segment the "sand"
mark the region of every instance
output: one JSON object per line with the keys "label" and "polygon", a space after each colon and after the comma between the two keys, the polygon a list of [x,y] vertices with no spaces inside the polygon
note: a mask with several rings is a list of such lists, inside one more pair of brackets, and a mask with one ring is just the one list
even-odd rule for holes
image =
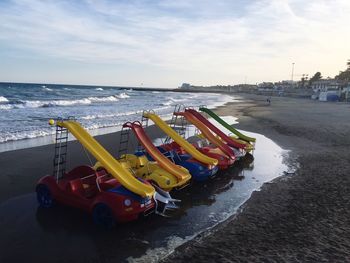
{"label": "sand", "polygon": [[223,223],[215,229],[180,247],[163,262],[350,262],[350,153],[350,119],[349,115],[350,105],[342,103],[332,103],[280,97],[273,97],[270,107],[266,102],[266,97],[254,95],[242,95],[242,100],[219,108],[215,111],[220,115],[233,115],[239,117],[238,128],[263,134],[272,139],[285,149],[291,149],[290,157],[287,162],[296,168],[295,173],[283,176],[263,186],[261,191],[254,192],[251,197],[241,208],[240,213]]}

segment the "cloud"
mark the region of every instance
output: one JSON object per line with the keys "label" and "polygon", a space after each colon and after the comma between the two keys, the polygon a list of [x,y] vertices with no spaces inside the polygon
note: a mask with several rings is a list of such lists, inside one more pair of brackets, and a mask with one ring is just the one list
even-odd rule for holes
{"label": "cloud", "polygon": [[[168,70],[193,72],[193,81],[209,83],[222,80],[226,82],[238,82],[248,74],[253,81],[269,78],[287,78],[292,60],[299,69],[305,71],[315,69],[302,64],[311,61],[317,61],[326,71],[331,69],[321,62],[321,57],[332,66],[338,63],[341,57],[346,61],[349,51],[348,47],[349,39],[348,16],[350,9],[350,1],[340,0],[330,1],[318,0],[303,1],[299,0],[243,1],[183,1],[112,1],[108,0],[64,1],[14,0],[0,4],[0,40],[8,45],[54,59],[74,60],[89,63],[122,63],[161,67]],[[261,71],[268,64],[272,72]],[[217,76],[208,78],[208,74]]]}

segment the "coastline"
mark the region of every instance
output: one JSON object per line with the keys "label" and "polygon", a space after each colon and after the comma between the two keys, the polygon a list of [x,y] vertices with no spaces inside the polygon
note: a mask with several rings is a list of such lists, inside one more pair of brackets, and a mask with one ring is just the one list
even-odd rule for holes
{"label": "coastline", "polygon": [[215,228],[179,247],[162,262],[202,262],[206,261],[215,262],[329,262],[345,262],[350,260],[350,227],[349,223],[350,199],[348,192],[350,185],[350,179],[347,175],[350,167],[349,155],[350,133],[349,124],[345,122],[349,105],[342,103],[325,103],[308,100],[282,97],[273,97],[270,107],[266,102],[266,96],[239,94],[244,98],[241,102],[229,104],[215,110],[220,115],[236,115],[240,124],[234,125],[238,128],[263,134],[272,139],[284,148],[291,150],[287,163],[297,168],[295,174],[288,174],[263,185],[260,191],[254,192],[249,200],[240,208],[240,212]]}
{"label": "coastline", "polygon": [[[213,94],[202,92],[193,96],[177,97],[179,95],[164,96],[168,91],[163,92],[157,91],[145,90],[152,96],[147,98],[153,102],[153,93],[159,93],[163,95],[156,94],[155,96],[161,97],[161,102],[151,103],[144,106],[143,102],[138,100],[140,94],[131,91],[130,95],[126,93],[116,94],[124,89],[118,88],[117,90],[113,89],[103,94],[103,89],[92,89],[83,99],[77,95],[74,99],[66,98],[56,100],[60,91],[55,85],[50,88],[46,87],[39,87],[42,90],[38,99],[33,101],[24,99],[16,101],[9,95],[7,95],[9,99],[3,97],[7,104],[0,104],[0,110],[4,113],[2,121],[5,126],[0,127],[1,132],[0,137],[0,152],[12,151],[17,150],[52,144],[55,131],[54,127],[49,127],[47,121],[51,118],[57,118],[60,116],[70,116],[71,112],[75,112],[75,117],[89,132],[93,136],[97,136],[116,132],[121,130],[121,125],[127,121],[141,120],[141,114],[143,110],[153,110],[165,120],[171,120],[175,104],[184,103],[189,106],[199,105],[202,101],[209,101],[209,108],[215,108],[234,100],[234,96],[227,94],[223,96],[219,93]],[[25,123],[24,119],[34,120],[32,126],[25,128],[28,123]],[[42,113],[44,108],[48,108],[49,112]],[[78,86],[82,88],[88,89],[92,87],[86,86]],[[119,107],[119,112],[116,112],[114,107]],[[68,140],[76,140],[71,135]],[[130,105],[138,105],[131,109]],[[52,99],[43,99],[43,97],[49,97]],[[90,107],[84,108],[85,103]],[[19,112],[11,112],[16,109]],[[60,89],[70,89],[65,87]],[[54,93],[48,95],[47,92]],[[29,109],[25,112],[23,109]],[[101,103],[93,104],[100,101]],[[34,89],[38,87],[30,87]]]}

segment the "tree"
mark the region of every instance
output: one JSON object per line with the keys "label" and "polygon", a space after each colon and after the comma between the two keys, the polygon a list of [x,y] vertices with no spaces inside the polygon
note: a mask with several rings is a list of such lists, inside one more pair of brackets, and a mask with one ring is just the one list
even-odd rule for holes
{"label": "tree", "polygon": [[309,83],[312,84],[312,82],[317,81],[321,79],[322,79],[322,77],[321,72],[316,72],[312,78],[310,78]]}
{"label": "tree", "polygon": [[343,81],[350,81],[350,66],[348,69],[344,71],[340,71],[338,75],[336,77],[335,75],[335,79]]}
{"label": "tree", "polygon": [[303,73],[300,83],[300,88],[304,88],[306,83],[307,83],[307,75],[304,75]]}
{"label": "tree", "polygon": [[335,79],[343,81],[350,81],[350,60],[348,60],[347,63],[347,69],[344,71],[340,71],[338,75],[334,77],[336,78]]}

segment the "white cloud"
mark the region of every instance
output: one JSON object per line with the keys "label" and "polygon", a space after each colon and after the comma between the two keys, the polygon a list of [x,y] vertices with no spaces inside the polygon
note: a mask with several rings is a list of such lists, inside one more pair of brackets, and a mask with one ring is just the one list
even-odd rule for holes
{"label": "white cloud", "polygon": [[[24,50],[33,50],[42,56],[48,56],[54,59],[66,59],[82,61],[89,63],[122,63],[161,67],[166,70],[176,72],[180,81],[184,76],[189,81],[200,84],[233,83],[242,82],[246,75],[251,82],[270,79],[274,80],[288,78],[291,63],[296,62],[296,72],[313,74],[316,70],[326,71],[334,75],[349,57],[349,36],[348,15],[350,11],[350,2],[343,0],[328,1],[322,0],[311,0],[306,2],[299,0],[286,0],[254,1],[237,9],[237,4],[232,6],[230,1],[166,1],[154,2],[151,6],[138,1],[121,2],[88,0],[77,5],[69,4],[76,2],[16,0],[7,6],[0,6],[0,41]],[[185,71],[189,74],[180,73]]]}

